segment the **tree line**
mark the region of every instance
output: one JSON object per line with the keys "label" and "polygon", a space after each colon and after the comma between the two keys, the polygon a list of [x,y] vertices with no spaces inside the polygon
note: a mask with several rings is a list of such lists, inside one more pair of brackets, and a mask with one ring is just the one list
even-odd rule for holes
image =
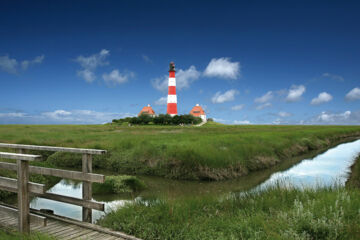
{"label": "tree line", "polygon": [[129,123],[135,125],[146,125],[150,124],[161,125],[178,125],[183,124],[187,125],[192,124],[198,124],[202,122],[202,119],[189,114],[181,115],[170,116],[169,114],[160,114],[157,116],[153,117],[147,114],[141,114],[140,116],[136,117],[128,117],[121,119],[113,119],[112,122],[120,124],[125,123]]}

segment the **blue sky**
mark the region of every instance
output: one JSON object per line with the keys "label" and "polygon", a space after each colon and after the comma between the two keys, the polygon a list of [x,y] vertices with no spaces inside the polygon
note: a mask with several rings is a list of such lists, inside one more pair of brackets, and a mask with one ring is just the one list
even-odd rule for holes
{"label": "blue sky", "polygon": [[177,69],[178,110],[180,114],[188,113],[197,102],[204,107],[208,116],[218,121],[229,124],[360,124],[360,30],[360,3],[348,1],[206,1],[34,1],[1,1],[0,6],[0,124],[23,123],[36,124],[103,123],[115,118],[136,115],[146,104],[151,104],[157,113],[166,113],[164,102],[169,61],[174,61]]}

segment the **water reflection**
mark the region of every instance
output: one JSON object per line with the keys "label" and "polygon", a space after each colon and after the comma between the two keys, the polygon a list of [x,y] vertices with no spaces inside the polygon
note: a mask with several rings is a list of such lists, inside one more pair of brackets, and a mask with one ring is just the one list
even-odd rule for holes
{"label": "water reflection", "polygon": [[[243,192],[252,189],[261,189],[282,180],[288,184],[299,186],[309,186],[315,187],[319,185],[330,185],[337,181],[337,183],[344,184],[347,178],[347,173],[356,156],[360,153],[360,140],[352,142],[341,144],[316,156],[309,156],[299,163],[300,159],[295,158],[266,170],[253,173],[235,180],[216,182],[202,182],[173,180],[156,177],[139,177],[147,184],[148,188],[140,193],[132,194],[110,194],[94,195],[92,199],[105,204],[105,212],[115,209],[138,198],[146,199],[163,197],[172,199],[177,198],[192,198],[206,195],[217,196],[225,196],[230,193]],[[30,207],[37,209],[43,208],[54,210],[55,214],[69,217],[81,220],[82,208],[78,206],[35,197],[31,202]],[[48,191],[52,193],[81,198],[82,194],[82,183],[63,179]],[[105,214],[104,212],[93,210],[93,222]]]}
{"label": "water reflection", "polygon": [[299,187],[309,187],[326,186],[333,185],[336,181],[336,184],[344,185],[347,179],[349,169],[360,152],[360,140],[349,143],[341,144],[311,159],[305,159],[298,164],[285,171],[275,173],[265,182],[258,187],[259,188],[266,187],[280,181]]}

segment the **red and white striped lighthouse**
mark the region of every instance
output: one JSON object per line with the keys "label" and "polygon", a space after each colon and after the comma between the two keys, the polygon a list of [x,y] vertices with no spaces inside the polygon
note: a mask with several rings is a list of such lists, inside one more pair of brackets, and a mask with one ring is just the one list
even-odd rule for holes
{"label": "red and white striped lighthouse", "polygon": [[177,100],[176,89],[175,66],[174,62],[171,62],[170,65],[169,74],[168,89],[167,108],[167,114],[173,116],[177,115]]}

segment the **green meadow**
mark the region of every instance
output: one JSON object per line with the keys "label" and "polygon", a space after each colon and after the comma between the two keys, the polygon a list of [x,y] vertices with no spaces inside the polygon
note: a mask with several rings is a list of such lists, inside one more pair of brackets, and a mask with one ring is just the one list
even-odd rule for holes
{"label": "green meadow", "polygon": [[[70,147],[95,148],[108,150],[108,154],[94,157],[94,168],[104,169],[123,174],[137,174],[158,176],[177,179],[202,180],[218,180],[231,179],[248,174],[249,172],[264,169],[295,156],[301,155],[313,150],[324,149],[334,144],[356,137],[360,137],[360,126],[270,126],[252,125],[246,126],[224,125],[216,123],[209,123],[201,127],[185,126],[124,126],[115,124],[103,125],[0,125],[0,142],[24,144],[46,145]],[[49,162],[56,166],[78,168],[81,164],[81,156],[69,155],[57,153],[51,157],[51,153],[45,153],[45,157],[50,157]]]}
{"label": "green meadow", "polygon": [[[58,125],[40,126],[14,125],[0,126],[0,142],[105,149],[109,152],[102,156],[94,156],[93,163],[95,170],[111,170],[111,174],[145,174],[177,179],[206,180],[218,180],[231,179],[264,169],[309,152],[328,148],[342,142],[351,140],[360,136],[360,126],[230,126],[212,123],[199,127],[150,126],[92,125]],[[226,197],[210,196],[167,198],[145,198],[137,200],[109,213],[98,221],[100,225],[145,239],[360,239],[360,220],[359,162],[358,158],[346,187],[336,186],[301,190],[294,188],[284,188],[279,185],[260,192],[230,195]],[[144,188],[146,184],[131,176],[115,176],[108,178],[104,185],[94,186],[94,192],[102,190],[108,192],[119,193],[135,191]],[[45,161],[36,163],[45,166],[79,169],[81,165],[81,155],[64,153],[42,152]],[[0,236],[18,240],[21,236],[0,230]],[[34,181],[41,182],[50,181],[34,175]],[[46,235],[28,239],[47,239]],[[28,153],[38,153],[32,150]]]}

